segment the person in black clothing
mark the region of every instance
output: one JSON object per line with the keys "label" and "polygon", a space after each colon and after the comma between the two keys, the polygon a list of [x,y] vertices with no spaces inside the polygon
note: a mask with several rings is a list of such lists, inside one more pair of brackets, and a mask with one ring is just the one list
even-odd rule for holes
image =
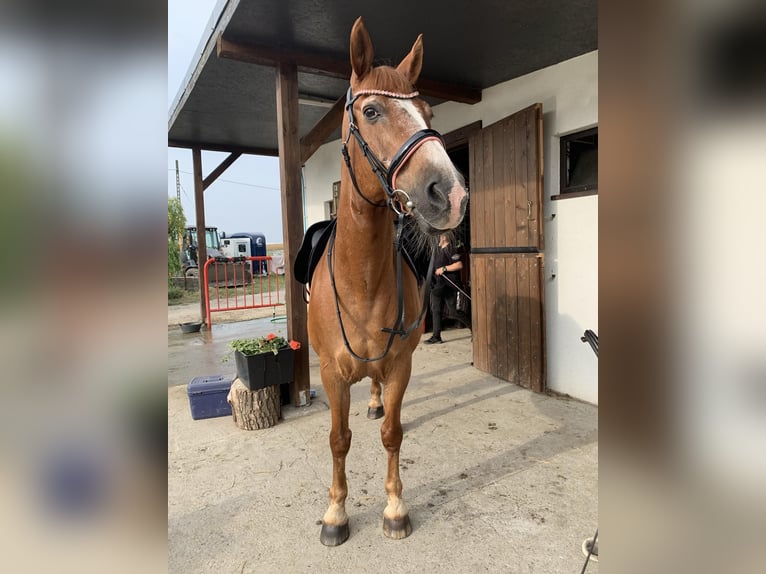
{"label": "person in black clothing", "polygon": [[459,272],[463,267],[460,255],[450,242],[446,234],[441,234],[435,260],[435,280],[431,290],[430,306],[432,315],[433,329],[431,338],[425,341],[426,344],[439,344],[444,342],[441,338],[442,306],[446,304],[447,310],[446,317],[456,319],[470,329],[471,325],[470,319],[464,311],[458,311],[456,307],[457,290],[445,277],[460,286],[460,276]]}

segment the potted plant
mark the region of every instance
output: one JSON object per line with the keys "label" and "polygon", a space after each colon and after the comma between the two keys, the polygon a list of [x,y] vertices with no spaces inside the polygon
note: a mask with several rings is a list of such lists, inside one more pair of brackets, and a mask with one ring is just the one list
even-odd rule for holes
{"label": "potted plant", "polygon": [[249,390],[253,391],[270,386],[289,382],[294,379],[294,351],[300,349],[300,343],[293,340],[288,341],[283,337],[271,333],[263,337],[233,340],[228,344],[234,351],[237,375]]}

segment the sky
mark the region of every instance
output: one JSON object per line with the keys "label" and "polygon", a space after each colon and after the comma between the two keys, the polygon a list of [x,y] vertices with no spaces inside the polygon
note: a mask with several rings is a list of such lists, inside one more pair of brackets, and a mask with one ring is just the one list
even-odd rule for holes
{"label": "sky", "polygon": [[[282,243],[282,229],[279,169],[278,159],[272,157],[243,155],[216,180],[205,192],[205,217],[207,226],[213,226],[228,234],[241,232],[264,233],[267,243]],[[210,34],[206,27],[218,0],[168,0],[168,82],[167,105],[169,118],[172,103],[181,88],[189,68],[196,63],[197,49],[204,34]],[[179,163],[181,191],[181,199],[188,225],[195,225],[194,187],[191,149],[168,148],[167,175],[169,197],[176,197],[176,181],[175,160]],[[228,154],[216,152],[202,152],[203,175],[209,174]]]}

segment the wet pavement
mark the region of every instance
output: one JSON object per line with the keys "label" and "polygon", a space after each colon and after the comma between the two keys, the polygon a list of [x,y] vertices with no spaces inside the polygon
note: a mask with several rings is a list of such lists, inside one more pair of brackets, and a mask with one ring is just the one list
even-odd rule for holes
{"label": "wet pavement", "polygon": [[170,326],[168,332],[168,386],[186,385],[195,377],[221,374],[234,377],[235,369],[233,359],[226,361],[222,360],[231,353],[228,344],[233,339],[264,336],[272,332],[285,338],[287,334],[285,318],[278,316],[274,318],[268,317],[245,321],[226,323],[214,323],[211,330],[203,329],[197,333],[184,334],[177,326]]}

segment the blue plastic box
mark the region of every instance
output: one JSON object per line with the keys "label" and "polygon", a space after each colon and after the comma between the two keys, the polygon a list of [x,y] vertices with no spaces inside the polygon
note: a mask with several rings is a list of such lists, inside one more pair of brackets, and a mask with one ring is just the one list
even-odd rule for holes
{"label": "blue plastic box", "polygon": [[197,420],[207,418],[226,416],[232,414],[231,407],[226,399],[228,393],[233,382],[232,378],[226,378],[222,375],[194,377],[187,386],[187,392],[190,404],[192,419]]}

